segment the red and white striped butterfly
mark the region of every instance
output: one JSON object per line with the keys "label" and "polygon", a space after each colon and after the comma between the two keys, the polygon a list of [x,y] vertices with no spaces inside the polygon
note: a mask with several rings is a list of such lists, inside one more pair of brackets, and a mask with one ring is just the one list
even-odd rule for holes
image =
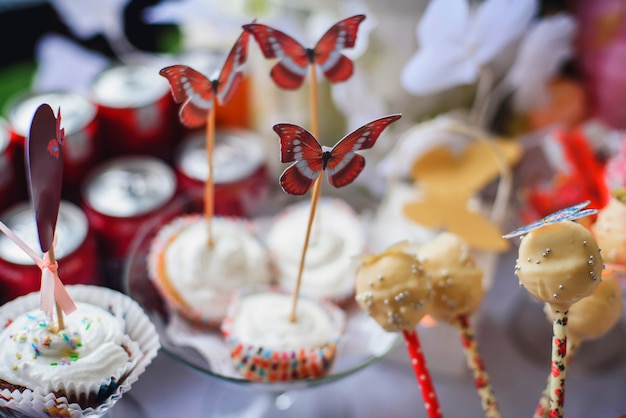
{"label": "red and white striped butterfly", "polygon": [[249,35],[245,30],[237,40],[231,50],[218,77],[214,79],[210,79],[190,67],[183,65],[175,65],[163,68],[159,73],[163,77],[167,78],[170,83],[175,103],[182,103],[179,112],[179,118],[182,124],[190,128],[197,127],[206,122],[207,115],[213,104],[216,96],[223,106],[232,99],[242,80],[243,76],[242,70],[247,58],[247,51]]}
{"label": "red and white striped butterfly", "polygon": [[353,64],[351,60],[340,52],[342,49],[354,47],[359,24],[365,19],[365,15],[356,15],[339,22],[332,26],[319,40],[314,48],[306,48],[290,36],[282,32],[265,25],[255,23],[244,25],[243,28],[253,34],[255,39],[260,46],[263,54],[267,58],[279,58],[278,62],[273,67],[270,74],[272,78],[279,87],[287,89],[296,89],[301,86],[306,76],[309,65],[319,65],[324,75],[330,82],[334,83],[347,80],[353,74]]}
{"label": "red and white striped butterfly", "polygon": [[335,187],[342,187],[348,185],[358,176],[365,166],[365,158],[354,151],[369,149],[373,147],[378,137],[387,126],[400,118],[401,114],[394,114],[370,122],[347,135],[338,142],[332,148],[321,145],[314,136],[302,127],[291,124],[276,124],[273,128],[280,138],[280,145],[281,163],[294,162],[285,169],[280,178],[280,184],[285,192],[295,195],[304,195],[323,171],[327,172],[329,183]]}

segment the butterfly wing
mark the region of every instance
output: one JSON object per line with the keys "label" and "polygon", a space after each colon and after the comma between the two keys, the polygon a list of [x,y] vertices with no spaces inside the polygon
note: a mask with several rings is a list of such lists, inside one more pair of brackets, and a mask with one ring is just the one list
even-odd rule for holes
{"label": "butterfly wing", "polygon": [[259,45],[264,56],[269,59],[274,58],[279,58],[279,60],[273,67],[270,74],[271,77],[278,86],[285,89],[296,89],[300,87],[305,79],[310,61],[307,55],[307,50],[298,42],[290,36],[282,32],[268,26],[260,24],[252,23],[243,26],[245,30],[251,33]]}
{"label": "butterfly wing", "polygon": [[159,73],[163,77],[167,78],[170,84],[173,97],[176,103],[182,103],[179,112],[179,118],[182,124],[190,128],[201,126],[206,120],[208,112],[213,105],[215,95],[211,82],[207,77],[190,67],[182,65],[173,65],[162,69]]}
{"label": "butterfly wing", "polygon": [[402,115],[397,114],[384,117],[370,122],[354,131],[343,138],[332,148],[330,157],[327,162],[326,169],[330,184],[336,187],[342,187],[352,182],[360,173],[365,165],[365,159],[354,151],[364,150],[372,148],[383,130],[390,124],[399,119]]}
{"label": "butterfly wing", "polygon": [[220,102],[223,105],[227,104],[232,98],[236,92],[240,84],[243,77],[242,70],[247,58],[247,53],[249,37],[249,32],[243,31],[233,46],[220,73],[218,80],[217,95]]}
{"label": "butterfly wing", "polygon": [[522,235],[546,225],[567,220],[573,221],[584,217],[596,214],[599,210],[595,209],[587,209],[583,210],[591,201],[586,201],[573,206],[561,209],[539,220],[519,228],[503,236],[503,238],[511,238],[517,236]]}
{"label": "butterfly wing", "polygon": [[353,73],[353,65],[352,61],[340,52],[342,49],[354,47],[356,40],[358,28],[361,22],[365,19],[365,15],[356,15],[341,21],[332,26],[320,39],[314,48],[315,56],[314,60],[316,64],[320,66],[321,71],[328,80],[333,83],[344,81],[348,79]]}
{"label": "butterfly wing", "polygon": [[290,194],[299,195],[305,194],[320,174],[323,167],[322,149],[318,141],[307,131],[303,128],[299,126],[291,124],[276,124],[273,129],[280,136],[280,148],[281,162],[286,163],[293,162],[282,174],[280,178],[280,184],[284,191]]}

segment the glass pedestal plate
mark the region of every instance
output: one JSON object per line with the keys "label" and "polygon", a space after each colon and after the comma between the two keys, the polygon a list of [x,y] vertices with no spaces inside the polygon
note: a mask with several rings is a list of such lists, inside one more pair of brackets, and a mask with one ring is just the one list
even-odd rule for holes
{"label": "glass pedestal plate", "polygon": [[[382,358],[400,341],[398,335],[386,332],[372,319],[355,304],[346,309],[346,327],[338,345],[335,361],[330,373],[321,378],[272,383],[247,380],[238,375],[231,363],[226,345],[219,332],[194,327],[176,314],[168,312],[164,302],[148,276],[147,269],[147,255],[151,241],[162,225],[155,222],[142,226],[133,241],[124,271],[124,291],[141,305],[154,323],[160,336],[163,351],[180,363],[195,370],[211,379],[216,379],[221,383],[215,386],[218,393],[214,393],[206,400],[212,404],[203,407],[208,416],[231,417],[270,417],[293,416],[303,417],[332,416],[348,416],[340,399],[312,400],[307,392],[314,392],[314,387],[331,383],[353,374]],[[186,206],[181,202],[181,214]]]}

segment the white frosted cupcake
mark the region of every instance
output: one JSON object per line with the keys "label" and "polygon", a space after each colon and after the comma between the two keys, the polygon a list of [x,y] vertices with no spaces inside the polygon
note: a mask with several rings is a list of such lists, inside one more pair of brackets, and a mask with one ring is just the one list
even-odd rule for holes
{"label": "white frosted cupcake", "polygon": [[213,218],[212,229],[214,245],[208,246],[208,229],[204,215],[195,214],[178,218],[161,229],[153,241],[148,258],[148,267],[150,276],[170,307],[192,322],[211,327],[218,327],[226,313],[230,300],[235,293],[243,290],[267,285],[271,279],[270,261],[265,249],[253,233],[249,225],[240,220],[219,217]]}
{"label": "white frosted cupcake", "polygon": [[296,311],[296,321],[291,322],[292,295],[270,290],[241,296],[233,300],[229,309],[229,313],[222,324],[222,332],[229,349],[233,363],[244,378],[251,380],[275,382],[319,378],[328,373],[334,361],[338,342],[345,324],[345,314],[331,302],[323,302],[306,298],[299,298]]}
{"label": "white frosted cupcake", "polygon": [[23,413],[29,416],[68,416],[75,417],[107,411],[126,392],[155,356],[160,346],[155,328],[138,304],[127,296],[110,289],[93,286],[66,286],[78,309],[64,318],[65,328],[59,332],[56,322],[48,320],[38,307],[39,293],[32,293],[14,300],[0,307],[0,322],[6,326],[0,333],[0,407]]}
{"label": "white frosted cupcake", "polygon": [[[343,304],[352,299],[354,292],[354,282],[358,263],[354,258],[365,251],[365,236],[363,224],[353,209],[341,200],[332,198],[324,198],[319,201],[312,229],[303,272],[300,293],[305,296],[317,299],[329,299],[336,303]],[[277,279],[280,287],[289,292],[294,291],[310,210],[310,204],[306,202],[291,206],[278,215],[267,234],[267,245],[277,272]]]}

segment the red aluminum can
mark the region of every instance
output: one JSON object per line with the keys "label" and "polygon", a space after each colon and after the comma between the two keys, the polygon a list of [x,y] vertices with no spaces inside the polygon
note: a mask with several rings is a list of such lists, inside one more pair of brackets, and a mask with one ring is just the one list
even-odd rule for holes
{"label": "red aluminum can", "polygon": [[1,211],[27,198],[28,193],[26,188],[24,167],[22,161],[18,161],[15,148],[11,143],[10,133],[6,122],[0,118],[0,211]]}
{"label": "red aluminum can", "polygon": [[91,226],[96,233],[105,261],[105,268],[109,287],[122,290],[122,277],[123,267],[131,247],[131,242],[142,226],[150,222],[166,222],[178,214],[179,208],[172,205],[177,191],[176,177],[172,169],[162,160],[148,156],[122,156],[110,160],[102,164],[89,174],[82,187],[83,207]]}
{"label": "red aluminum can", "polygon": [[[58,263],[59,276],[64,284],[82,284],[103,285],[99,271],[96,242],[85,215],[80,208],[68,201],[62,201],[60,207],[56,228],[57,242],[55,249],[55,253]],[[29,256],[4,234],[0,234],[0,303],[7,301],[40,289],[41,271]],[[34,214],[30,203],[24,202],[13,206],[0,215],[0,220],[10,228],[36,252],[41,253],[37,234]]]}
{"label": "red aluminum can", "polygon": [[[228,216],[251,217],[263,212],[268,202],[270,185],[269,170],[265,153],[262,147],[260,138],[246,130],[218,130],[216,134],[213,159],[214,171],[215,214]],[[195,211],[201,211],[203,206],[202,198],[209,167],[204,132],[195,132],[187,137],[181,144],[176,154],[175,167],[181,190],[194,196],[196,204]]]}
{"label": "red aluminum can", "polygon": [[52,107],[55,113],[60,107],[62,119],[61,127],[65,129],[65,135],[63,151],[63,197],[74,202],[78,202],[80,194],[80,182],[91,168],[101,160],[101,143],[98,132],[97,109],[94,103],[78,92],[61,92],[39,93],[29,92],[18,96],[10,105],[7,117],[11,129],[14,136],[13,141],[18,150],[17,154],[23,159],[24,151],[24,142],[29,133],[34,113],[41,104],[46,103]]}
{"label": "red aluminum can", "polygon": [[124,65],[109,68],[97,76],[92,87],[93,97],[98,106],[98,111],[102,122],[108,154],[114,156],[133,154],[143,154],[155,156],[165,160],[171,158],[175,138],[178,132],[177,116],[168,81],[151,68],[142,66],[128,66]]}

